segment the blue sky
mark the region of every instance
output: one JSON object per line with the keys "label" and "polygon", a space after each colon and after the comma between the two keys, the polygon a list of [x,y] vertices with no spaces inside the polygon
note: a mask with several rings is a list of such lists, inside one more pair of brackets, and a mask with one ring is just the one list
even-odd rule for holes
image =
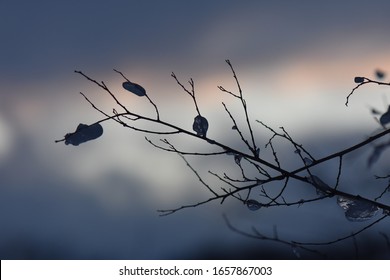
{"label": "blue sky", "polygon": [[[228,213],[243,229],[257,224],[261,217],[264,232],[271,232],[274,224],[289,237],[312,237],[325,229],[321,226],[309,227],[306,234],[294,232],[290,228],[319,223],[345,225],[344,215],[334,218],[333,212],[323,216],[322,222],[308,210],[290,211],[308,222],[292,219],[286,222],[285,209],[277,209],[268,213],[251,213],[233,201],[221,206],[215,204],[188,210],[169,217],[159,218],[155,209],[174,207],[203,198],[207,195],[178,157],[152,148],[144,141],[143,136],[112,124],[105,124],[103,138],[77,147],[54,144],[54,140],[75,129],[79,123],[91,123],[101,117],[77,94],[81,91],[110,111],[114,103],[104,93],[73,71],[81,70],[97,80],[104,80],[118,95],[124,103],[138,112],[152,113],[150,104],[127,94],[121,88],[122,78],[111,69],[121,70],[130,79],[142,84],[159,105],[164,118],[183,126],[191,126],[195,112],[189,100],[170,76],[173,70],[184,83],[190,77],[194,78],[201,108],[210,121],[210,136],[232,143],[237,143],[227,130],[231,125],[220,102],[228,99],[217,90],[218,85],[235,86],[225,60],[230,58],[238,74],[253,117],[276,127],[283,125],[320,155],[328,153],[357,142],[377,127],[369,112],[369,105],[382,110],[388,105],[385,89],[370,87],[355,96],[349,108],[344,107],[345,97],[353,86],[353,77],[357,75],[372,77],[376,68],[390,72],[389,1],[100,1],[47,1],[5,0],[0,2],[0,172],[2,180],[0,188],[0,247],[4,258],[185,258],[214,255],[207,248],[216,248],[214,254],[234,252],[235,248],[255,247],[264,250],[261,243],[248,240],[228,230],[222,219],[222,213]],[[193,158],[193,163],[206,170],[214,165]],[[333,209],[333,205],[321,204],[326,209]],[[328,146],[318,140],[327,139]],[[360,180],[351,177],[352,183]],[[348,224],[348,232],[354,227]]]}

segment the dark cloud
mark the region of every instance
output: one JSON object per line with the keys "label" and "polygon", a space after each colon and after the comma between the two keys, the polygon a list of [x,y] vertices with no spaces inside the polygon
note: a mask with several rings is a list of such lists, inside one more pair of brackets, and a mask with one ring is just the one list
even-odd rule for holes
{"label": "dark cloud", "polygon": [[[1,23],[0,32],[2,37],[1,68],[3,78],[21,78],[48,77],[54,74],[59,75],[77,68],[112,68],[114,64],[139,65],[146,64],[158,67],[167,67],[184,59],[193,63],[201,59],[210,59],[209,54],[220,60],[226,58],[252,60],[258,56],[264,59],[270,56],[279,56],[310,47],[319,43],[326,44],[333,40],[376,35],[385,37],[389,20],[385,12],[390,5],[385,1],[321,2],[303,1],[296,5],[285,1],[264,2],[260,1],[195,1],[191,2],[173,1],[65,1],[1,1]],[[219,49],[219,53],[210,50]]]}

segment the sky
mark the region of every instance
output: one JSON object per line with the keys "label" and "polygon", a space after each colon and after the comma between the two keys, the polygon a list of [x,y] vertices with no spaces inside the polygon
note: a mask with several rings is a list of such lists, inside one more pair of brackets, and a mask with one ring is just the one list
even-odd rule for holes
{"label": "sky", "polygon": [[[250,231],[253,225],[271,236],[274,228],[287,239],[311,240],[327,230],[330,237],[349,233],[360,225],[348,223],[334,202],[322,202],[312,207],[293,209],[280,208],[251,212],[233,199],[222,205],[216,203],[184,210],[167,217],[159,217],[156,210],[176,207],[203,199],[209,195],[179,157],[151,147],[145,140],[143,134],[128,130],[114,123],[105,123],[103,137],[76,147],[53,142],[75,129],[79,123],[90,124],[102,118],[78,92],[82,92],[110,113],[115,103],[106,93],[73,71],[80,70],[98,81],[104,81],[126,106],[137,112],[153,115],[153,109],[147,101],[125,92],[121,87],[123,80],[113,69],[121,70],[129,79],[142,85],[159,107],[163,119],[190,129],[196,112],[190,99],[170,76],[173,71],[183,83],[193,77],[201,112],[208,118],[210,125],[208,136],[232,145],[241,145],[231,130],[231,123],[222,106],[223,100],[239,117],[242,112],[234,99],[218,90],[219,85],[235,90],[234,80],[225,59],[231,60],[239,78],[253,122],[260,120],[275,128],[283,126],[320,157],[358,142],[379,127],[369,111],[373,107],[384,112],[389,104],[388,88],[371,86],[362,89],[352,97],[349,107],[345,107],[345,98],[354,86],[353,79],[357,75],[373,78],[376,69],[390,72],[389,1],[379,1],[144,1],[52,1],[1,0],[0,5],[0,225],[0,258],[136,259],[215,258],[296,258],[291,248],[246,238],[228,229],[223,218],[224,213],[241,229]],[[356,176],[357,170],[365,170],[364,152],[351,158],[345,172],[346,189],[351,189],[356,184],[373,182],[372,177],[362,178]],[[229,168],[230,162],[191,157],[192,164],[205,172],[214,168]],[[359,240],[361,251],[365,253],[367,240],[374,242],[373,249],[384,244],[368,235]],[[203,148],[192,140],[179,138],[175,143],[194,148]],[[325,166],[320,172],[326,178],[334,179],[333,167]],[[389,225],[383,222],[374,233],[387,230]],[[375,171],[382,175],[388,170],[379,164]],[[261,128],[257,127],[260,141],[265,141]],[[288,154],[288,147],[281,146],[281,152]]]}

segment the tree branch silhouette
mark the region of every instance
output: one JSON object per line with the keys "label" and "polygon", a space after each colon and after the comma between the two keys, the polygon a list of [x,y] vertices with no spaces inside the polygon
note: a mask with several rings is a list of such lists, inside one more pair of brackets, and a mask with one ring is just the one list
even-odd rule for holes
{"label": "tree branch silhouette", "polygon": [[[67,133],[63,138],[55,141],[76,145],[95,139],[100,136],[92,128],[108,121],[113,121],[128,129],[142,133],[155,135],[161,137],[168,135],[185,135],[190,139],[197,139],[213,147],[213,152],[187,151],[182,149],[166,138],[160,138],[159,143],[145,136],[145,139],[152,147],[177,154],[209,193],[209,197],[201,201],[168,209],[157,210],[161,216],[169,215],[185,209],[192,208],[218,201],[221,205],[229,198],[236,200],[252,211],[256,211],[262,208],[298,206],[309,203],[314,203],[321,200],[337,198],[337,202],[344,211],[346,218],[350,221],[366,221],[371,219],[381,210],[384,216],[356,232],[329,242],[306,242],[284,241],[275,237],[271,238],[263,235],[256,231],[250,234],[236,229],[225,216],[226,224],[230,229],[243,235],[264,240],[271,240],[285,244],[294,248],[298,247],[317,254],[316,250],[305,248],[312,245],[328,245],[352,238],[365,231],[386,218],[390,212],[390,204],[379,202],[390,189],[390,184],[379,194],[374,198],[366,197],[341,190],[339,186],[344,165],[343,158],[349,154],[387,136],[390,132],[386,126],[390,121],[390,109],[380,117],[381,131],[356,144],[316,159],[303,145],[298,143],[284,127],[274,129],[260,120],[255,120],[260,127],[272,134],[264,144],[264,151],[270,150],[273,159],[267,160],[260,148],[260,144],[254,135],[251,117],[248,112],[248,105],[244,97],[242,88],[235,70],[230,61],[226,60],[237,87],[237,93],[226,89],[222,86],[217,87],[221,92],[238,100],[241,107],[243,116],[235,116],[223,101],[221,105],[232,122],[232,131],[237,134],[247,149],[241,150],[233,147],[219,140],[211,139],[207,134],[209,122],[200,112],[201,107],[197,99],[194,82],[192,78],[188,80],[189,88],[184,85],[172,71],[171,76],[182,90],[191,97],[197,115],[194,119],[192,130],[164,120],[157,105],[143,87],[130,81],[121,71],[113,70],[125,80],[122,87],[141,98],[146,97],[155,112],[155,117],[136,113],[122,103],[118,98],[103,81],[99,82],[81,71],[75,72],[99,87],[114,100],[117,107],[108,112],[96,106],[92,100],[83,93],[79,92],[83,97],[103,118],[90,125],[80,124],[75,132]],[[209,170],[206,174],[212,176],[220,182],[222,186],[217,187],[206,180],[205,175],[198,172],[192,165],[188,157],[199,156],[213,157],[223,155],[233,158],[239,175],[230,175],[225,172],[219,173]],[[332,161],[338,161],[334,185],[330,186],[314,173],[313,168]],[[299,167],[293,170],[287,169],[279,155],[276,140],[292,147],[294,158],[300,163]],[[316,190],[316,195],[310,196],[303,196],[299,199],[289,198],[286,194],[286,190],[290,188],[293,181],[302,183]],[[355,77],[355,81],[358,85],[347,95],[345,105],[348,106],[349,100],[359,87],[369,84],[390,86],[390,83],[372,80],[364,77]],[[383,151],[390,146],[390,141],[376,146],[368,162],[369,167],[375,163]],[[137,126],[140,120],[159,125],[160,129],[148,129]],[[258,197],[252,197],[252,192],[255,188],[261,192]],[[243,118],[245,122],[244,126],[239,125],[238,117]],[[282,182],[277,186],[268,187],[271,182]],[[376,178],[381,179],[389,178],[389,175]]]}

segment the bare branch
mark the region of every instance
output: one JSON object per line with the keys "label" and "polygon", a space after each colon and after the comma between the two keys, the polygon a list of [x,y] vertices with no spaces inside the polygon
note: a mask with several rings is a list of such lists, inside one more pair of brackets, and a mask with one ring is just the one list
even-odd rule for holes
{"label": "bare branch", "polygon": [[201,183],[216,197],[219,197],[218,193],[217,193],[213,190],[212,189],[202,178],[199,174],[189,163],[184,156],[178,153],[178,154],[183,160],[186,164],[196,176]]}
{"label": "bare branch", "polygon": [[351,238],[361,233],[370,228],[381,221],[388,217],[387,215],[383,215],[383,216],[375,221],[364,227],[358,231],[350,234],[341,238],[338,238],[334,240],[323,242],[303,242],[291,241],[295,244],[307,246],[310,245],[318,245],[316,246],[323,245],[329,245],[340,242],[347,239]]}
{"label": "bare branch", "polygon": [[238,133],[240,136],[242,141],[246,144],[249,149],[249,150],[253,152],[253,149],[243,135],[235,119],[228,109],[225,103],[223,101],[222,104],[225,110],[228,114],[234,125],[235,129]]}
{"label": "bare branch", "polygon": [[338,172],[336,180],[336,183],[334,189],[337,189],[339,185],[341,175],[342,169],[343,156],[340,156],[339,159]]}
{"label": "bare branch", "polygon": [[[160,118],[159,111],[157,106],[152,100],[146,92],[145,94],[146,98],[147,98],[154,108],[156,113],[156,117],[158,121]],[[121,72],[115,69],[112,70],[114,71],[121,75],[126,81],[131,83],[131,81]]]}
{"label": "bare branch", "polygon": [[108,93],[120,107],[124,108],[123,109],[126,113],[130,113],[126,107],[120,102],[119,101],[116,97],[109,89],[105,84],[103,81],[100,83],[93,79],[88,76],[82,72],[80,71],[75,70],[75,73],[77,73],[81,75],[88,80],[94,83],[100,87]]}
{"label": "bare branch", "polygon": [[360,87],[364,85],[372,83],[375,84],[380,85],[384,85],[389,86],[390,84],[390,83],[386,83],[378,81],[375,81],[365,77],[359,77],[364,81],[360,83],[355,87],[352,90],[348,95],[346,98],[346,100],[345,105],[348,106],[349,100],[349,99],[354,92]]}
{"label": "bare branch", "polygon": [[[232,130],[236,130],[241,140],[249,151],[243,151],[233,148],[221,141],[217,141],[206,136],[209,125],[207,119],[201,116],[195,92],[195,84],[192,78],[188,81],[189,87],[180,82],[176,75],[172,71],[171,75],[183,91],[191,97],[198,115],[194,120],[192,131],[161,119],[158,107],[141,86],[128,89],[139,96],[145,96],[154,108],[156,116],[151,117],[133,112],[122,103],[103,81],[99,82],[80,71],[74,71],[99,87],[115,101],[118,107],[112,109],[112,114],[100,108],[88,97],[84,93],[80,92],[84,99],[98,112],[103,116],[96,124],[112,120],[126,128],[143,133],[158,135],[172,135],[181,134],[213,146],[215,152],[186,151],[176,146],[168,139],[162,138],[158,144],[145,136],[145,140],[156,148],[169,152],[174,152],[179,156],[208,192],[210,197],[200,201],[168,210],[158,210],[161,216],[169,215],[184,209],[195,207],[218,200],[221,204],[228,198],[236,199],[250,209],[254,211],[264,207],[299,206],[329,198],[342,199],[346,201],[357,202],[375,208],[375,214],[381,209],[384,215],[380,218],[359,230],[343,237],[324,242],[305,242],[287,241],[281,240],[275,226],[273,237],[266,236],[253,227],[250,233],[239,230],[233,226],[225,216],[226,223],[231,230],[248,237],[276,242],[290,246],[294,253],[298,255],[297,248],[313,253],[319,253],[306,247],[314,245],[329,245],[351,238],[358,256],[359,250],[356,236],[369,229],[389,215],[390,211],[390,205],[378,202],[390,188],[390,182],[381,194],[374,199],[343,191],[339,189],[340,181],[343,169],[343,157],[388,135],[390,131],[385,125],[390,122],[390,109],[377,121],[382,125],[383,130],[354,145],[317,159],[306,150],[302,144],[297,143],[283,126],[276,130],[260,121],[256,120],[266,130],[272,134],[265,144],[265,149],[273,154],[273,159],[267,160],[262,156],[255,140],[247,105],[238,77],[230,61],[226,60],[232,74],[237,87],[236,92],[228,90],[221,86],[217,86],[219,90],[239,100],[242,107],[245,124],[240,126],[237,116],[233,115],[223,101],[222,105],[233,124]],[[237,167],[230,175],[225,172],[221,175],[209,170],[208,174],[218,179],[219,186],[214,186],[208,183],[206,178],[191,165],[185,156],[215,156],[224,154],[233,156]],[[312,173],[314,167],[333,160],[338,160],[338,167],[334,187],[330,187],[318,177]],[[291,199],[286,191],[291,181],[303,184],[315,189],[318,194],[314,197],[305,194],[298,198]],[[301,166],[293,171],[287,168],[279,149],[280,145],[292,146]],[[347,95],[345,105],[347,106],[351,97],[359,87],[368,84],[373,84],[390,86],[390,83],[379,82],[363,77],[356,77],[355,82],[359,84]],[[369,159],[369,163],[375,161],[380,152],[390,146],[387,142],[375,146],[373,157]],[[160,129],[147,129],[142,127],[138,121],[144,121],[150,124],[159,125]],[[258,201],[249,197],[255,189],[260,192]],[[114,69],[127,83],[131,83],[123,73]],[[65,141],[72,133],[68,133],[64,138],[55,142]],[[376,178],[378,179],[390,178],[389,174],[388,176]],[[81,123],[80,127],[91,127]],[[339,204],[344,210],[349,208]],[[388,243],[387,235],[383,235]],[[307,178],[303,174],[309,173]]]}
{"label": "bare branch", "polygon": [[[379,196],[374,199],[376,201],[382,198],[385,193],[390,191],[390,179],[388,183],[388,184]],[[390,175],[382,177],[379,176],[374,177],[377,179],[386,179],[390,178]]]}
{"label": "bare branch", "polygon": [[[237,76],[235,72],[234,68],[231,63],[230,60],[226,60],[226,62],[229,66],[233,74],[239,93],[238,95],[226,90],[221,86],[218,87],[221,91],[226,92],[239,99],[240,100],[243,107],[246,121],[248,129],[249,129],[250,136],[251,138],[252,146],[250,146],[250,149],[255,156],[257,153],[257,146],[255,141],[253,132],[250,120],[248,113],[247,106],[245,99],[244,100],[242,90]],[[225,108],[227,107],[224,104]]]}
{"label": "bare branch", "polygon": [[222,216],[224,217],[225,222],[229,229],[243,236],[260,240],[266,241],[270,241],[282,244],[288,246],[292,248],[296,248],[297,247],[305,251],[319,255],[326,258],[327,256],[319,251],[305,247],[305,246],[284,240],[280,239],[279,238],[277,234],[274,234],[274,237],[270,237],[260,233],[257,229],[253,227],[252,229],[254,233],[249,233],[241,230],[232,225],[226,215]]}
{"label": "bare branch", "polygon": [[191,85],[191,90],[188,90],[178,79],[176,75],[172,71],[171,76],[174,78],[178,85],[180,85],[183,90],[190,95],[194,103],[196,110],[199,116],[200,115],[201,115],[197,102],[195,95],[194,82],[192,78],[187,82]]}

